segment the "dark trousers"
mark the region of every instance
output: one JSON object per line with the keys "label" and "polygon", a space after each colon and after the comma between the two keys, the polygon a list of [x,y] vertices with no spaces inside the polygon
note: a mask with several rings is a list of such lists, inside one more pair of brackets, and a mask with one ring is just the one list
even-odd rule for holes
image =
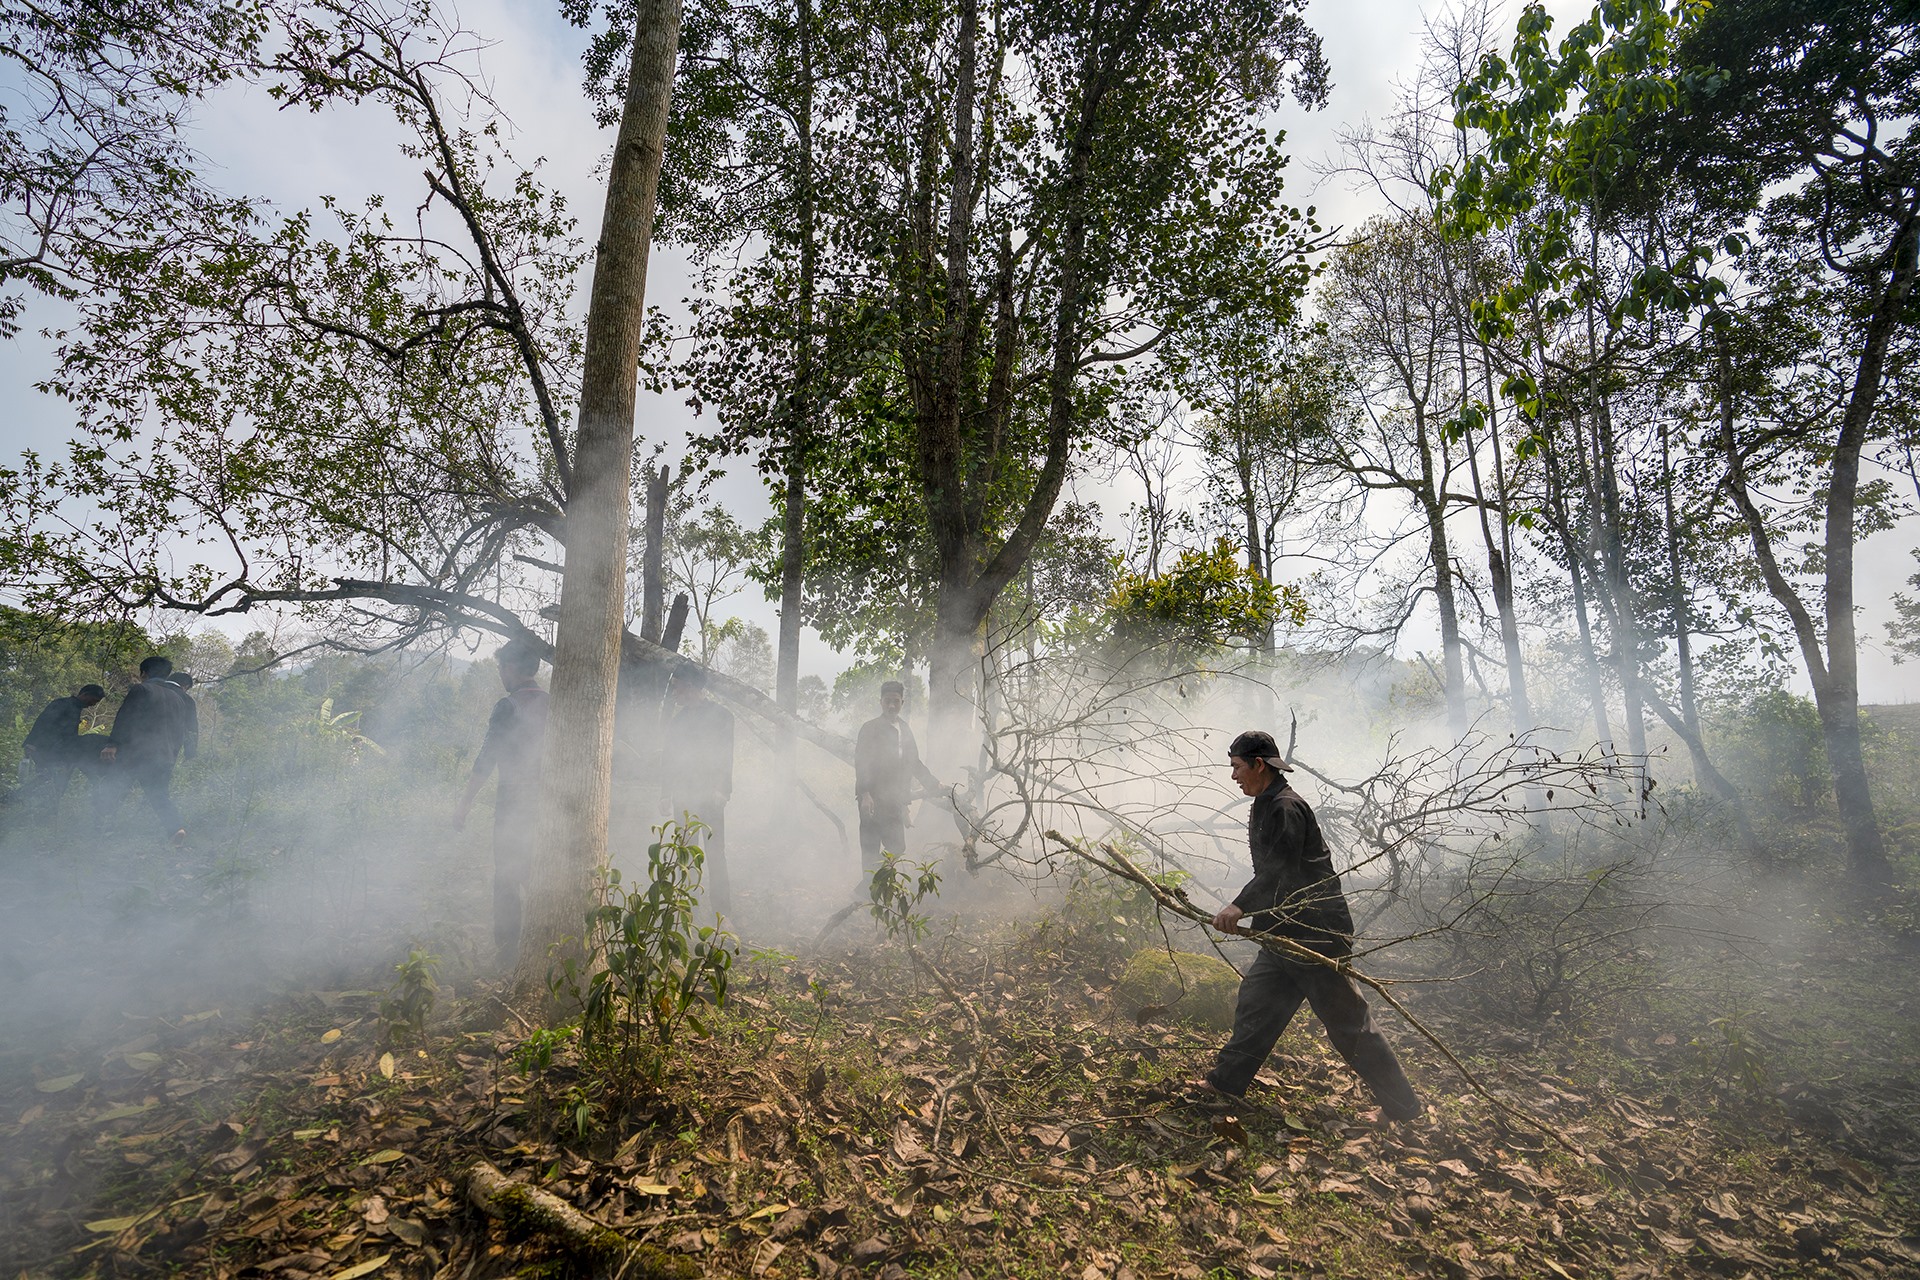
{"label": "dark trousers", "polygon": [[22,797],[29,810],[54,814],[70,785],[74,772],[81,771],[97,777],[102,766],[98,759],[98,746],[90,746],[81,751],[40,748],[34,752],[32,775],[22,791]]}
{"label": "dark trousers", "polygon": [[1364,1080],[1389,1119],[1414,1118],[1424,1109],[1386,1040],[1373,1025],[1366,1002],[1351,979],[1328,968],[1288,961],[1263,948],[1243,979],[1238,995],[1233,1032],[1207,1079],[1212,1086],[1235,1097],[1243,1095],[1303,1001],[1309,1004],[1324,1026],[1334,1048]]}
{"label": "dark trousers", "polygon": [[493,836],[494,871],[493,880],[493,925],[497,951],[502,965],[511,965],[517,959],[520,935],[522,930],[525,889],[530,882],[538,819],[537,807],[532,800],[513,797],[503,802],[497,798]]}
{"label": "dark trousers", "polygon": [[496,868],[493,883],[493,925],[497,953],[502,964],[512,964],[517,957],[519,940],[522,928],[524,895],[528,880],[525,875],[504,871],[496,858]]}
{"label": "dark trousers", "polygon": [[883,850],[900,857],[906,853],[906,806],[876,803],[872,815],[862,814],[859,825],[859,837],[863,877],[869,881],[882,864],[881,854]]}
{"label": "dark trousers", "polygon": [[730,878],[726,858],[725,800],[717,797],[684,797],[673,801],[674,813],[689,812],[711,830],[698,840],[703,856],[703,902],[722,915],[730,915],[732,910]]}
{"label": "dark trousers", "polygon": [[170,836],[183,829],[184,824],[170,794],[170,789],[175,763],[171,755],[123,757],[102,769],[99,805],[103,813],[116,809],[135,786],[139,787],[146,802],[158,818],[164,835]]}

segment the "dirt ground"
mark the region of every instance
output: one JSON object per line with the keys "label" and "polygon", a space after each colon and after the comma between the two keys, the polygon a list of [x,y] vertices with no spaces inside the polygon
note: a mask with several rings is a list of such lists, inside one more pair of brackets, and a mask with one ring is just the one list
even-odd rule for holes
{"label": "dirt ground", "polygon": [[[451,975],[422,1034],[393,1033],[391,961],[338,956],[339,989],[265,991],[227,963],[224,988],[173,981],[75,1015],[58,1035],[14,1039],[0,1057],[0,1273],[8,1276],[481,1277],[588,1274],[552,1237],[513,1228],[472,1208],[464,1179],[481,1161],[710,1276],[1057,1277],[1899,1276],[1920,1273],[1920,1039],[1910,954],[1833,929],[1829,942],[1783,958],[1769,999],[1725,1026],[1682,1025],[1653,1008],[1607,1026],[1524,1027],[1433,990],[1405,990],[1495,1097],[1538,1116],[1562,1141],[1518,1122],[1469,1089],[1433,1049],[1388,1026],[1433,1110],[1425,1122],[1389,1130],[1367,1122],[1365,1093],[1303,1013],[1243,1108],[1207,1106],[1182,1087],[1219,1044],[1216,1030],[1139,1020],[1114,994],[1115,957],[1055,915],[995,926],[954,916],[935,920],[919,967],[858,916],[817,947],[810,935],[743,955],[730,1008],[676,1054],[660,1084],[612,1096],[568,1038],[542,1068],[525,1052],[532,1028],[484,978]],[[100,983],[137,952],[18,933],[7,951],[21,1027],[59,1023],[51,986],[29,979],[34,947]],[[9,917],[21,924],[25,863],[7,867]],[[179,915],[162,894],[118,919]],[[189,929],[165,936],[168,947],[215,946]],[[39,891],[59,866],[34,864]]]}

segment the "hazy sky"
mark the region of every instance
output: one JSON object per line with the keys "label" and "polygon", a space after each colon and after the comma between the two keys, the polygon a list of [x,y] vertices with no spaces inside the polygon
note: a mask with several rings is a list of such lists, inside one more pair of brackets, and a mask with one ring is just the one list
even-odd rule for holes
{"label": "hazy sky", "polygon": [[[287,210],[310,206],[324,193],[351,205],[375,191],[413,192],[418,186],[417,166],[394,150],[394,129],[376,109],[311,114],[279,111],[260,93],[244,90],[219,94],[198,113],[197,145],[214,167],[215,181],[232,192],[265,195]],[[610,138],[594,126],[581,87],[580,57],[586,36],[555,17],[558,5],[537,0],[469,0],[455,8],[463,25],[490,43],[481,58],[492,94],[513,124],[508,146],[521,163],[541,156],[545,180],[567,195],[586,237],[598,231],[601,191],[596,171]],[[1295,158],[1294,204],[1315,204],[1323,226],[1355,226],[1376,208],[1376,200],[1338,178],[1318,180],[1312,170],[1337,152],[1337,132],[1393,109],[1397,83],[1418,68],[1424,12],[1436,9],[1412,0],[1366,0],[1345,5],[1314,0],[1306,15],[1323,37],[1334,84],[1326,110],[1310,113],[1291,106],[1279,116]],[[0,379],[10,410],[6,452],[22,447],[57,449],[66,429],[62,407],[31,389],[49,371],[51,344],[35,331],[61,323],[59,309],[43,305],[28,314],[27,333],[0,348]],[[1872,539],[1862,553],[1860,586],[1870,632],[1884,623],[1887,598],[1912,570],[1910,533],[1903,528]],[[1894,667],[1882,652],[1862,654],[1867,700],[1920,698],[1920,665]],[[643,396],[639,432],[648,440],[666,441],[672,456],[693,418],[677,399]],[[648,289],[650,302],[671,307],[690,290],[682,262],[657,253]],[[758,483],[743,474],[724,481],[719,496],[743,514],[766,504]],[[749,589],[729,606],[773,629],[774,611]],[[835,660],[815,641],[805,646],[805,669],[830,675]],[[1554,0],[1557,30],[1586,13],[1588,5]]]}

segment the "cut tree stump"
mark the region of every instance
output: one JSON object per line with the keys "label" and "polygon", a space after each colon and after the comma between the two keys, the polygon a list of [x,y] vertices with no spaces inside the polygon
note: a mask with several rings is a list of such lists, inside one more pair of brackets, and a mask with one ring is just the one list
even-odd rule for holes
{"label": "cut tree stump", "polygon": [[688,1258],[657,1247],[636,1242],[593,1219],[559,1197],[508,1177],[486,1161],[473,1164],[462,1178],[467,1199],[477,1210],[503,1223],[512,1232],[551,1239],[588,1268],[591,1275],[619,1276],[624,1280],[695,1280],[704,1274],[700,1266]]}

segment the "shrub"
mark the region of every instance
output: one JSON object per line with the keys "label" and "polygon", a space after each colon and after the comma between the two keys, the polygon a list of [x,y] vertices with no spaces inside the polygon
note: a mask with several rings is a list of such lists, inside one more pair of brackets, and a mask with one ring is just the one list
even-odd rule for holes
{"label": "shrub", "polygon": [[586,918],[585,972],[590,974],[583,996],[577,988],[581,972],[571,961],[555,985],[576,995],[582,1004],[582,1037],[588,1047],[611,1045],[623,1066],[638,1066],[655,1081],[664,1073],[684,1027],[706,1035],[702,1012],[725,1007],[737,940],[715,925],[694,924],[705,854],[697,841],[707,829],[702,823],[669,821],[653,829],[657,838],[648,850],[649,874],[646,883],[625,888],[616,868],[606,872],[597,904]]}

